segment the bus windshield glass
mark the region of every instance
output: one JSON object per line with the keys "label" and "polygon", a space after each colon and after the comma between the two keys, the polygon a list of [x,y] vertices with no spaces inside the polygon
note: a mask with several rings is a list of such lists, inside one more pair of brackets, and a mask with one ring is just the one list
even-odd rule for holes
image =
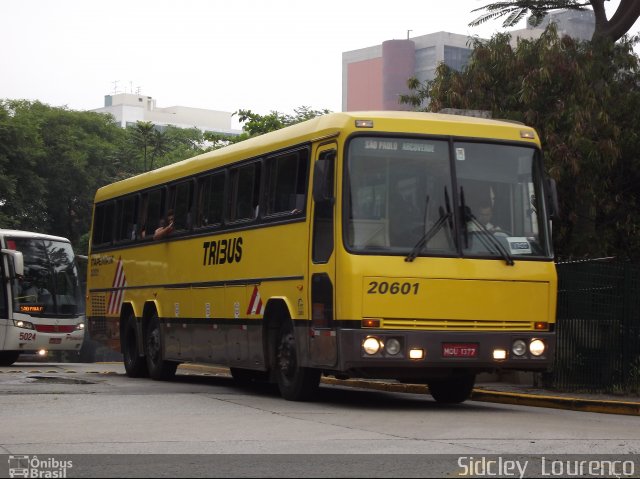
{"label": "bus windshield glass", "polygon": [[551,257],[543,198],[543,174],[536,148],[483,142],[452,142],[436,139],[377,137],[355,137],[349,144],[347,161],[345,239],[347,248],[354,253],[403,254],[411,261],[413,257],[428,255],[503,258]]}
{"label": "bus windshield glass", "polygon": [[24,260],[24,276],[13,279],[14,311],[39,316],[75,316],[82,313],[83,305],[77,267],[75,263],[73,250],[69,243],[49,240],[17,237],[7,237],[6,241],[9,248],[22,252]]}

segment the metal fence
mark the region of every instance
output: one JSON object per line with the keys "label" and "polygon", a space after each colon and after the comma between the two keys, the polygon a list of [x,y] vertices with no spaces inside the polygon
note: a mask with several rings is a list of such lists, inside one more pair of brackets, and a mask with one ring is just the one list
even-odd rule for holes
{"label": "metal fence", "polygon": [[543,385],[561,390],[616,393],[640,393],[640,264],[610,260],[590,260],[576,262],[558,263],[557,351],[552,371],[543,375]]}

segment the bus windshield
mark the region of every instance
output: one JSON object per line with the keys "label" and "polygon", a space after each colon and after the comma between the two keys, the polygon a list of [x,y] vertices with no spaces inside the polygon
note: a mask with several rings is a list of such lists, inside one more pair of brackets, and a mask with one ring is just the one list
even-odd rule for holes
{"label": "bus windshield", "polygon": [[74,255],[71,245],[65,242],[19,237],[7,237],[6,241],[9,248],[22,252],[24,260],[24,276],[13,279],[13,292],[14,298],[13,307],[15,312],[26,313],[37,316],[75,316],[83,313],[83,304],[77,268],[74,259]]}
{"label": "bus windshield", "polygon": [[510,258],[551,257],[543,193],[543,175],[537,150],[531,147],[483,142],[450,142],[446,140],[384,137],[355,137],[349,144],[347,161],[345,239],[347,248],[354,253],[403,254],[410,260],[419,255],[449,256],[462,254],[470,257]]}

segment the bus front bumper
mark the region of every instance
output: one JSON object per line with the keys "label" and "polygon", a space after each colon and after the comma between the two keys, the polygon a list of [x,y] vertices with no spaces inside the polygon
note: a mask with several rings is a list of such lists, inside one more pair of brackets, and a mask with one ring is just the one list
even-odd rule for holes
{"label": "bus front bumper", "polygon": [[6,327],[6,335],[4,349],[15,351],[30,352],[42,350],[55,351],[65,351],[80,350],[84,340],[84,329],[76,329],[77,325],[82,323],[82,319],[78,318],[71,320],[64,320],[64,324],[57,324],[53,321],[49,321],[50,324],[37,324],[35,321],[27,323],[31,326],[25,328],[14,326],[15,322],[10,321],[10,327]]}
{"label": "bus front bumper", "polygon": [[431,375],[448,374],[453,370],[466,370],[472,372],[480,372],[504,370],[537,371],[547,371],[551,365],[555,350],[555,333],[546,331],[503,332],[499,331],[483,332],[419,331],[393,331],[378,329],[344,329],[336,331],[338,353],[336,370],[352,375],[368,377],[412,378]]}

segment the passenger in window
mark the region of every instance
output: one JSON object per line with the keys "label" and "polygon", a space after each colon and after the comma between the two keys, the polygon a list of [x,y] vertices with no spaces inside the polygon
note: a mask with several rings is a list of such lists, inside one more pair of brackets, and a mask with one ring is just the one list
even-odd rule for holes
{"label": "passenger in window", "polygon": [[156,230],[153,237],[155,241],[156,240],[165,238],[174,231],[174,215],[173,210],[169,210],[167,217],[167,219],[161,218],[159,222],[159,226]]}

